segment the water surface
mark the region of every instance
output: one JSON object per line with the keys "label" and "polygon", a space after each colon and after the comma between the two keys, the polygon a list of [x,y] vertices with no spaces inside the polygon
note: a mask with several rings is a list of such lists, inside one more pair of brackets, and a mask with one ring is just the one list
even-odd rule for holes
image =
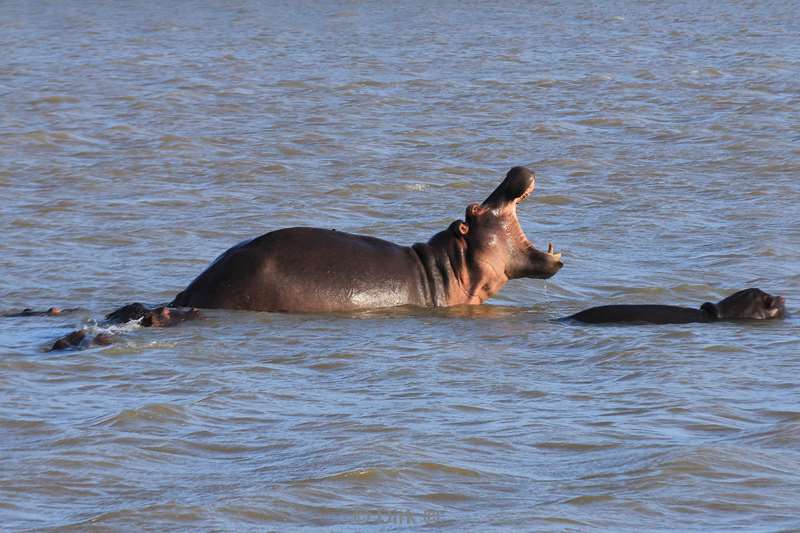
{"label": "water surface", "polygon": [[[391,4],[229,1],[211,7],[185,2],[11,2],[0,3],[0,299],[3,311],[56,305],[84,310],[61,318],[3,318],[0,339],[0,527],[12,530],[402,530],[413,527],[448,530],[775,530],[799,528],[800,434],[798,318],[778,322],[638,327],[575,327],[552,320],[592,305],[625,302],[697,305],[751,285],[800,303],[800,44],[795,2],[663,3],[395,2]],[[400,310],[330,316],[209,311],[203,321],[165,330],[127,328],[114,346],[69,353],[45,353],[53,339],[129,301],[167,302],[222,251],[240,240],[285,226],[309,225],[374,235],[406,244],[425,240],[487,196],[510,167],[522,163],[537,171],[537,191],[519,208],[522,227],[540,248],[553,240],[566,265],[551,281],[516,280],[480,309]]]}

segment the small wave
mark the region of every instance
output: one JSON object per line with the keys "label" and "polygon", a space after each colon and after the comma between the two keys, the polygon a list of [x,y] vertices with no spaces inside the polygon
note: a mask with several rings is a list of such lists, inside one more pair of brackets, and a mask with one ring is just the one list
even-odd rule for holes
{"label": "small wave", "polygon": [[578,443],[554,441],[548,441],[534,444],[536,448],[548,450],[565,451],[590,452],[601,451],[607,450],[619,447],[619,444],[613,443],[592,444],[584,443]]}
{"label": "small wave", "polygon": [[320,363],[314,364],[309,366],[310,369],[323,372],[327,371],[331,371],[349,367],[350,365],[345,362],[326,362],[324,363]]}
{"label": "small wave", "polygon": [[267,510],[260,508],[250,508],[237,505],[216,507],[215,512],[220,513],[251,522],[279,522],[283,523],[293,517],[293,514],[289,512],[273,511]]}
{"label": "small wave", "polygon": [[23,141],[29,141],[40,146],[53,147],[102,147],[106,145],[105,141],[80,135],[62,130],[36,130],[19,135]]}
{"label": "small wave", "polygon": [[142,329],[141,322],[141,317],[140,319],[132,320],[122,324],[113,324],[109,325],[91,324],[87,325],[85,329],[88,333],[96,335],[97,334],[104,333],[114,335],[124,333],[129,333],[137,330]]}
{"label": "small wave", "polygon": [[86,520],[69,524],[59,528],[68,530],[73,528],[78,531],[98,528],[103,530],[105,525],[113,530],[118,529],[125,524],[148,523],[157,523],[162,520],[186,524],[202,520],[206,517],[207,510],[203,507],[172,503],[168,504],[160,504],[148,505],[136,508],[119,509],[98,514]]}
{"label": "small wave", "polygon": [[526,62],[520,58],[517,54],[498,54],[494,60],[500,61],[504,61],[504,62],[524,64]]}
{"label": "small wave", "polygon": [[496,449],[511,450],[515,449],[513,445],[496,440],[486,438],[476,437],[465,438],[464,441],[465,443],[480,448],[487,448]]}
{"label": "small wave", "polygon": [[183,445],[190,449],[217,454],[244,455],[251,455],[264,452],[267,448],[259,445],[255,446],[234,443],[216,442],[207,442],[191,440],[183,440]]}
{"label": "small wave", "polygon": [[541,398],[547,395],[544,391],[536,390],[525,390],[519,392],[519,395],[524,398]]}
{"label": "small wave", "polygon": [[574,202],[570,197],[562,195],[545,195],[537,197],[537,202],[550,205],[566,205],[574,203]]}
{"label": "small wave", "polygon": [[610,298],[616,298],[643,295],[651,297],[669,294],[668,290],[661,287],[652,286],[648,287],[631,287],[611,285],[604,286],[600,285],[595,287],[596,290],[601,290],[606,293],[611,292]]}
{"label": "small wave", "polygon": [[596,117],[598,118],[593,118],[578,120],[577,123],[584,126],[599,127],[621,127],[625,125],[624,121],[620,119],[609,118],[601,117]]}
{"label": "small wave", "polygon": [[770,446],[783,448],[788,447],[794,449],[800,448],[800,413],[795,413],[791,414],[787,413],[781,423],[773,425],[769,429],[751,433],[746,436],[742,440],[749,443],[756,443],[763,446]]}
{"label": "small wave", "polygon": [[692,424],[686,424],[681,426],[688,431],[695,432],[726,433],[734,433],[739,431],[739,428],[722,424],[710,423],[694,423]]}
{"label": "small wave", "polygon": [[529,83],[539,88],[550,88],[562,84],[562,81],[555,79],[544,78],[546,79],[542,79],[534,80]]}
{"label": "small wave", "polygon": [[481,477],[481,473],[474,470],[461,467],[452,466],[440,463],[430,462],[423,462],[415,464],[414,467],[428,472],[444,473],[450,475],[455,475],[463,477],[475,477],[473,478]]}
{"label": "small wave", "polygon": [[760,415],[771,418],[776,418],[784,422],[800,422],[800,411],[772,410],[763,410],[759,412],[759,416]]}
{"label": "small wave", "polygon": [[22,419],[0,418],[0,426],[4,431],[17,431],[27,433],[34,433],[36,434],[49,433],[53,430],[48,423],[41,420],[26,420]]}
{"label": "small wave", "polygon": [[54,105],[68,103],[78,103],[81,101],[76,97],[64,95],[51,95],[53,96],[42,97],[34,99],[29,102],[32,105]]}
{"label": "small wave", "polygon": [[479,478],[483,475],[478,471],[462,467],[432,462],[421,462],[409,464],[400,468],[392,467],[370,467],[344,471],[320,478],[314,478],[295,481],[293,484],[300,485],[310,485],[328,482],[354,482],[370,484],[377,483],[387,480],[392,480],[404,477],[415,479],[423,478],[428,479],[442,475],[463,478]]}
{"label": "small wave", "polygon": [[305,80],[283,80],[276,83],[276,86],[280,88],[291,89],[309,89],[314,87],[310,84]]}
{"label": "small wave", "polygon": [[39,206],[36,210],[38,214],[43,214],[63,212],[67,212],[84,207],[76,201],[65,199],[61,199],[44,205]]}
{"label": "small wave", "polygon": [[193,147],[195,142],[192,138],[169,134],[165,134],[160,137],[159,140],[161,144],[159,149],[171,149]]}
{"label": "small wave", "polygon": [[702,351],[710,353],[717,353],[726,355],[730,354],[739,353],[745,353],[750,352],[750,350],[737,345],[730,343],[732,344],[710,344],[702,347]]}
{"label": "small wave", "polygon": [[402,188],[409,191],[419,192],[427,190],[432,186],[428,184],[418,183],[414,183],[416,184],[412,184],[404,185]]}
{"label": "small wave", "polygon": [[339,90],[350,90],[364,88],[385,88],[390,87],[393,85],[390,83],[373,80],[360,80],[360,81],[348,83],[344,85],[337,88]]}
{"label": "small wave", "polygon": [[463,412],[475,413],[480,412],[486,412],[492,410],[483,407],[470,405],[460,404],[450,405],[451,409]]}
{"label": "small wave", "polygon": [[363,469],[351,470],[312,480],[303,480],[299,483],[304,484],[311,482],[334,481],[334,482],[343,481],[373,482],[388,478],[392,479],[397,478],[400,474],[399,469],[387,468],[365,468]]}
{"label": "small wave", "polygon": [[13,220],[8,224],[12,228],[38,228],[42,226],[42,221],[38,219],[26,219],[18,218]]}
{"label": "small wave", "polygon": [[633,76],[639,79],[649,81],[654,81],[659,78],[651,71],[646,69],[643,69],[636,72]]}
{"label": "small wave", "polygon": [[565,501],[564,503],[572,505],[587,505],[597,503],[607,502],[615,500],[614,496],[600,494],[602,495],[586,495],[573,498]]}
{"label": "small wave", "polygon": [[440,503],[452,503],[469,501],[473,499],[471,496],[461,493],[449,492],[435,492],[415,496],[416,499],[429,502]]}
{"label": "small wave", "polygon": [[359,425],[353,430],[360,433],[382,433],[399,432],[404,430],[405,428],[390,426],[382,424],[367,424],[363,425]]}
{"label": "small wave", "polygon": [[[683,451],[678,455],[672,457],[660,465],[660,474],[666,476],[690,476],[721,480],[744,484],[755,475],[759,478],[780,478],[795,471],[795,465],[791,459],[781,460],[778,455],[772,454],[767,450],[758,450],[748,447],[745,454],[740,446],[727,445],[718,443],[710,446],[699,446]],[[794,429],[800,429],[799,425]]]}
{"label": "small wave", "polygon": [[171,426],[182,425],[187,421],[187,416],[184,408],[179,406],[155,403],[150,404],[134,409],[125,409],[94,424],[96,426],[113,427],[119,429],[123,429],[131,427],[137,427],[143,422],[162,424]]}
{"label": "small wave", "polygon": [[317,155],[312,152],[294,147],[284,145],[280,145],[276,147],[279,152],[283,155],[289,157],[297,157]]}

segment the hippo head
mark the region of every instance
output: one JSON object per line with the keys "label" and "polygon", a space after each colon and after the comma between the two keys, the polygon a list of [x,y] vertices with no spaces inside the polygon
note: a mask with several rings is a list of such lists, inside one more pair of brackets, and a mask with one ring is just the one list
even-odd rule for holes
{"label": "hippo head", "polygon": [[785,299],[780,296],[773,296],[757,288],[749,288],[733,294],[715,304],[706,301],[700,308],[716,319],[766,319],[783,318],[785,314]]}
{"label": "hippo head", "polygon": [[480,279],[489,280],[487,292],[494,293],[492,285],[502,285],[509,279],[526,277],[546,279],[557,273],[563,265],[560,259],[561,253],[554,253],[552,243],[546,252],[536,249],[524,233],[517,218],[517,205],[534,190],[534,174],[525,167],[514,167],[507,174],[505,179],[482,204],[472,204],[467,207],[465,221],[454,223],[466,244],[466,267],[470,271],[473,287]]}

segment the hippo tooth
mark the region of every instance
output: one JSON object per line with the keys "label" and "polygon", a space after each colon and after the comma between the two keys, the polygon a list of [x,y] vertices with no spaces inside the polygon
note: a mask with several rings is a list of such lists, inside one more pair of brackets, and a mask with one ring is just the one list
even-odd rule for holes
{"label": "hippo tooth", "polygon": [[561,253],[555,253],[553,244],[550,241],[548,244],[547,254],[552,256],[555,260],[560,260],[561,256]]}

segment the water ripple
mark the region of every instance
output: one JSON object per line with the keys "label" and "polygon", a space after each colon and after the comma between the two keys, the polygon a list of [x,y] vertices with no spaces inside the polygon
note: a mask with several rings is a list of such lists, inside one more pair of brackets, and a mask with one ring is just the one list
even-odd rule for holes
{"label": "water ripple", "polygon": [[[74,315],[0,318],[0,521],[6,529],[77,530],[401,529],[504,530],[797,529],[799,413],[797,408],[798,316],[770,324],[730,323],[641,327],[581,327],[554,320],[593,305],[628,302],[698,306],[751,284],[786,297],[792,311],[800,300],[798,213],[798,28],[792,3],[569,5],[393,3],[391,9],[303,2],[296,8],[247,0],[223,7],[163,4],[141,9],[91,0],[79,3],[5,3],[0,19],[2,126],[0,130],[0,225],[3,229],[0,286],[3,311],[81,307]],[[198,323],[167,329],[100,326],[96,320],[123,303],[167,301],[218,254],[240,240],[281,227],[309,225],[370,234],[405,244],[425,241],[486,197],[509,167],[519,163],[537,171],[537,191],[518,208],[522,226],[538,247],[551,241],[564,253],[566,267],[550,281],[513,280],[489,305],[438,310],[398,309],[336,315],[294,315],[208,311]],[[44,353],[55,338],[79,327],[115,333],[116,344],[78,352]],[[537,28],[533,36],[508,28]]]}

